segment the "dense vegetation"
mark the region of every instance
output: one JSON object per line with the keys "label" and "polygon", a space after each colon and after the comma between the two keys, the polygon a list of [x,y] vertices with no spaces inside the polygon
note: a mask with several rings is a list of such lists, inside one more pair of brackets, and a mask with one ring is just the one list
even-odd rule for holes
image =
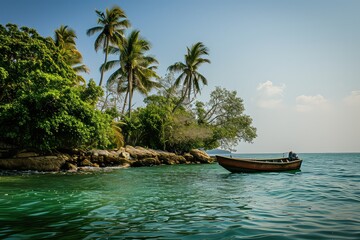
{"label": "dense vegetation", "polygon": [[18,29],[17,26],[9,24],[5,27],[0,25],[0,51],[1,55],[0,62],[0,126],[1,138],[6,141],[23,147],[34,148],[44,151],[64,148],[108,146],[111,138],[110,117],[93,108],[97,98],[101,96],[103,90],[95,85],[94,81],[89,81],[87,86],[79,85],[77,75],[60,52],[52,39],[40,37],[35,30],[27,28]]}
{"label": "dense vegetation", "polygon": [[[208,48],[201,42],[196,43],[188,48],[183,62],[177,62],[168,67],[169,73],[161,79],[156,72],[158,62],[155,57],[146,53],[151,49],[151,44],[140,35],[140,31],[132,31],[126,36],[125,31],[130,25],[124,11],[117,6],[105,12],[96,11],[98,18],[98,25],[86,31],[89,36],[99,33],[95,41],[95,50],[101,49],[105,55],[104,64],[100,67],[101,75],[98,87],[93,80],[87,82],[79,73],[89,71],[82,61],[82,57],[76,46],[76,32],[67,26],[62,26],[56,30],[54,39],[41,37],[35,30],[10,24],[0,27],[0,133],[0,140],[18,145],[24,148],[33,148],[44,151],[51,151],[68,148],[109,148],[126,144],[135,145],[178,152],[200,147],[208,149],[219,147],[230,149],[240,141],[251,142],[256,136],[256,130],[252,125],[252,119],[245,114],[242,99],[238,97],[236,92],[217,87],[211,94],[207,103],[196,101],[202,85],[207,85],[207,78],[200,73],[201,64],[210,64]],[[132,109],[132,99],[135,90],[145,96],[144,106]],[[102,84],[105,71],[113,71],[106,83],[104,92]],[[109,55],[117,56],[117,60],[108,60]],[[152,89],[157,89],[157,93],[149,96]]]}

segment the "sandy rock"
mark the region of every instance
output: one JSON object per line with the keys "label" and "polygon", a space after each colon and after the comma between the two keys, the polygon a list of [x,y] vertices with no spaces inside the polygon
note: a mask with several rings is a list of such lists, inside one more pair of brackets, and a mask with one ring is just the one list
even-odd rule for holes
{"label": "sandy rock", "polygon": [[149,158],[153,158],[157,157],[157,155],[156,151],[143,148],[144,147],[138,147],[126,146],[125,150],[129,153],[132,158],[137,159]]}
{"label": "sandy rock", "polygon": [[200,162],[201,163],[211,163],[212,161],[212,160],[209,155],[205,152],[197,149],[192,149],[190,152],[190,153],[195,159],[195,160]]}
{"label": "sandy rock", "polygon": [[92,166],[93,164],[90,160],[86,159],[82,160],[84,161],[81,161],[79,165],[82,166]]}
{"label": "sandy rock", "polygon": [[122,151],[121,151],[119,155],[121,157],[128,160],[130,159],[130,154],[128,152]]}
{"label": "sandy rock", "polygon": [[158,157],[158,159],[162,162],[160,163],[169,165],[178,164],[182,164],[186,163],[186,159],[183,156],[177,155],[174,153],[167,152],[161,151],[157,151]]}

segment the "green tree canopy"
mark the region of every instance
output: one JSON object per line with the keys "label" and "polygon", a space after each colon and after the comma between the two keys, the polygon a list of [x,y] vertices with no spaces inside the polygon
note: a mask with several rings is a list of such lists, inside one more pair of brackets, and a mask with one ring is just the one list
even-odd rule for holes
{"label": "green tree canopy", "polygon": [[90,81],[88,86],[80,86],[76,84],[78,76],[60,53],[59,49],[51,38],[43,38],[35,30],[24,27],[20,29],[15,25],[9,24],[5,26],[0,25],[0,120],[0,130],[2,140],[24,147],[29,147],[47,151],[63,148],[69,148],[93,146],[104,147],[110,143],[111,131],[110,125],[111,121],[109,116],[94,109],[94,100],[102,95],[102,90],[97,87],[94,82]]}
{"label": "green tree canopy", "polygon": [[231,150],[231,148],[237,145],[240,141],[251,142],[256,136],[256,128],[252,126],[252,120],[250,116],[244,114],[243,100],[237,96],[237,91],[230,91],[223,88],[217,87],[211,94],[209,102],[205,103],[201,102],[197,102],[195,111],[197,116],[198,124],[207,126],[213,130],[213,137],[205,143],[205,148],[210,149],[220,147]]}

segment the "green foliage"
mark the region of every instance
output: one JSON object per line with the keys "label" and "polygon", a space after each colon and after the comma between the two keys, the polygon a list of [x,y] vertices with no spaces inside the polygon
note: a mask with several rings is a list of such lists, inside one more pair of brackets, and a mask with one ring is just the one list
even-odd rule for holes
{"label": "green foliage", "polygon": [[93,106],[95,106],[98,101],[98,100],[104,93],[102,89],[103,88],[98,87],[93,79],[92,78],[89,82],[87,87],[82,87],[80,93],[81,99],[86,102],[87,102]]}
{"label": "green foliage", "polygon": [[176,152],[187,152],[194,148],[201,148],[205,146],[204,144],[207,140],[211,138],[212,134],[211,129],[205,126],[199,125],[196,120],[192,113],[184,110],[179,110],[173,114],[166,136],[167,140],[168,140],[167,147],[168,150]]}
{"label": "green foliage", "polygon": [[145,99],[145,103],[148,105],[144,108],[139,108],[134,111],[130,118],[125,116],[126,125],[124,127],[124,132],[128,139],[128,143],[134,145],[139,145],[148,147],[156,149],[165,149],[166,140],[165,137],[165,129],[167,126],[169,121],[170,113],[169,109],[166,106],[166,99],[160,96],[151,96]]}
{"label": "green foliage", "polygon": [[18,29],[16,25],[9,24],[5,27],[0,25],[0,51],[1,55],[0,62],[0,130],[3,140],[25,147],[36,148],[43,151],[50,151],[62,148],[73,148],[93,146],[105,147],[110,143],[109,139],[113,133],[110,127],[111,120],[110,116],[94,109],[94,104],[102,93],[98,87],[94,86],[94,82],[90,81],[88,87],[76,85],[77,77],[74,71],[60,54],[52,39],[40,37],[34,29],[24,28]]}
{"label": "green foliage", "polygon": [[197,115],[198,123],[207,127],[213,131],[213,135],[211,139],[205,142],[205,148],[210,149],[215,148],[220,146],[224,149],[230,149],[241,141],[250,142],[256,137],[256,128],[250,125],[253,123],[251,117],[243,113],[245,109],[243,105],[243,100],[235,95],[237,95],[236,91],[230,91],[217,87],[211,94],[209,102],[205,104],[201,102],[197,102],[195,111]]}
{"label": "green foliage", "polygon": [[112,142],[117,146],[115,147],[119,148],[123,146],[124,146],[125,142],[124,137],[122,132],[122,128],[121,128],[124,124],[125,123],[121,122],[112,121],[111,125],[112,133]]}
{"label": "green foliage", "polygon": [[212,132],[208,127],[199,125],[196,120],[194,115],[190,111],[180,108],[174,113],[171,112],[175,104],[170,101],[166,98],[162,96],[152,95],[145,99],[146,107],[136,109],[131,116],[131,118],[125,117],[124,133],[128,138],[128,143],[132,145],[138,145],[148,147],[155,149],[159,149],[176,152],[186,152],[193,148],[199,148],[204,146],[204,142],[212,137]]}

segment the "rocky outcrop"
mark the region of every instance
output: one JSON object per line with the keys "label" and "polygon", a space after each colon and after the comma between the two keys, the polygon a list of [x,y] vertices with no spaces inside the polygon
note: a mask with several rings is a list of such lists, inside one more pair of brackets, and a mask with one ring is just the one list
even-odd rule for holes
{"label": "rocky outcrop", "polygon": [[162,163],[156,158],[142,158],[144,159],[139,159],[134,161],[131,163],[131,167],[143,167],[148,166],[146,167],[159,165]]}
{"label": "rocky outcrop", "polygon": [[179,164],[186,164],[187,162],[184,156],[178,155],[177,155],[174,153],[166,152],[162,151],[158,151],[158,158],[162,164],[170,165]]}
{"label": "rocky outcrop", "polygon": [[190,154],[194,157],[195,161],[197,161],[201,163],[210,163],[214,160],[212,159],[211,159],[209,155],[205,152],[197,149],[192,149],[190,152]]}
{"label": "rocky outcrop", "polygon": [[23,170],[46,171],[60,171],[68,158],[67,157],[66,155],[58,154],[60,155],[48,156],[23,157],[0,159],[0,169],[7,170]]}
{"label": "rocky outcrop", "polygon": [[152,158],[156,158],[158,155],[159,154],[155,151],[150,149],[146,149],[142,147],[140,147],[126,146],[125,151],[130,154],[131,158],[136,159]]}
{"label": "rocky outcrop", "polygon": [[198,164],[211,163],[213,160],[203,151],[194,149],[189,152],[182,155],[163,151],[148,149],[141,147],[125,146],[127,147],[114,150],[97,150],[83,151],[75,149],[64,153],[51,156],[40,156],[37,152],[24,150],[18,151],[8,158],[0,158],[0,170],[26,170],[49,171],[58,171],[62,170],[71,171],[88,171],[88,169],[108,167],[140,167],[162,165],[187,164]]}

